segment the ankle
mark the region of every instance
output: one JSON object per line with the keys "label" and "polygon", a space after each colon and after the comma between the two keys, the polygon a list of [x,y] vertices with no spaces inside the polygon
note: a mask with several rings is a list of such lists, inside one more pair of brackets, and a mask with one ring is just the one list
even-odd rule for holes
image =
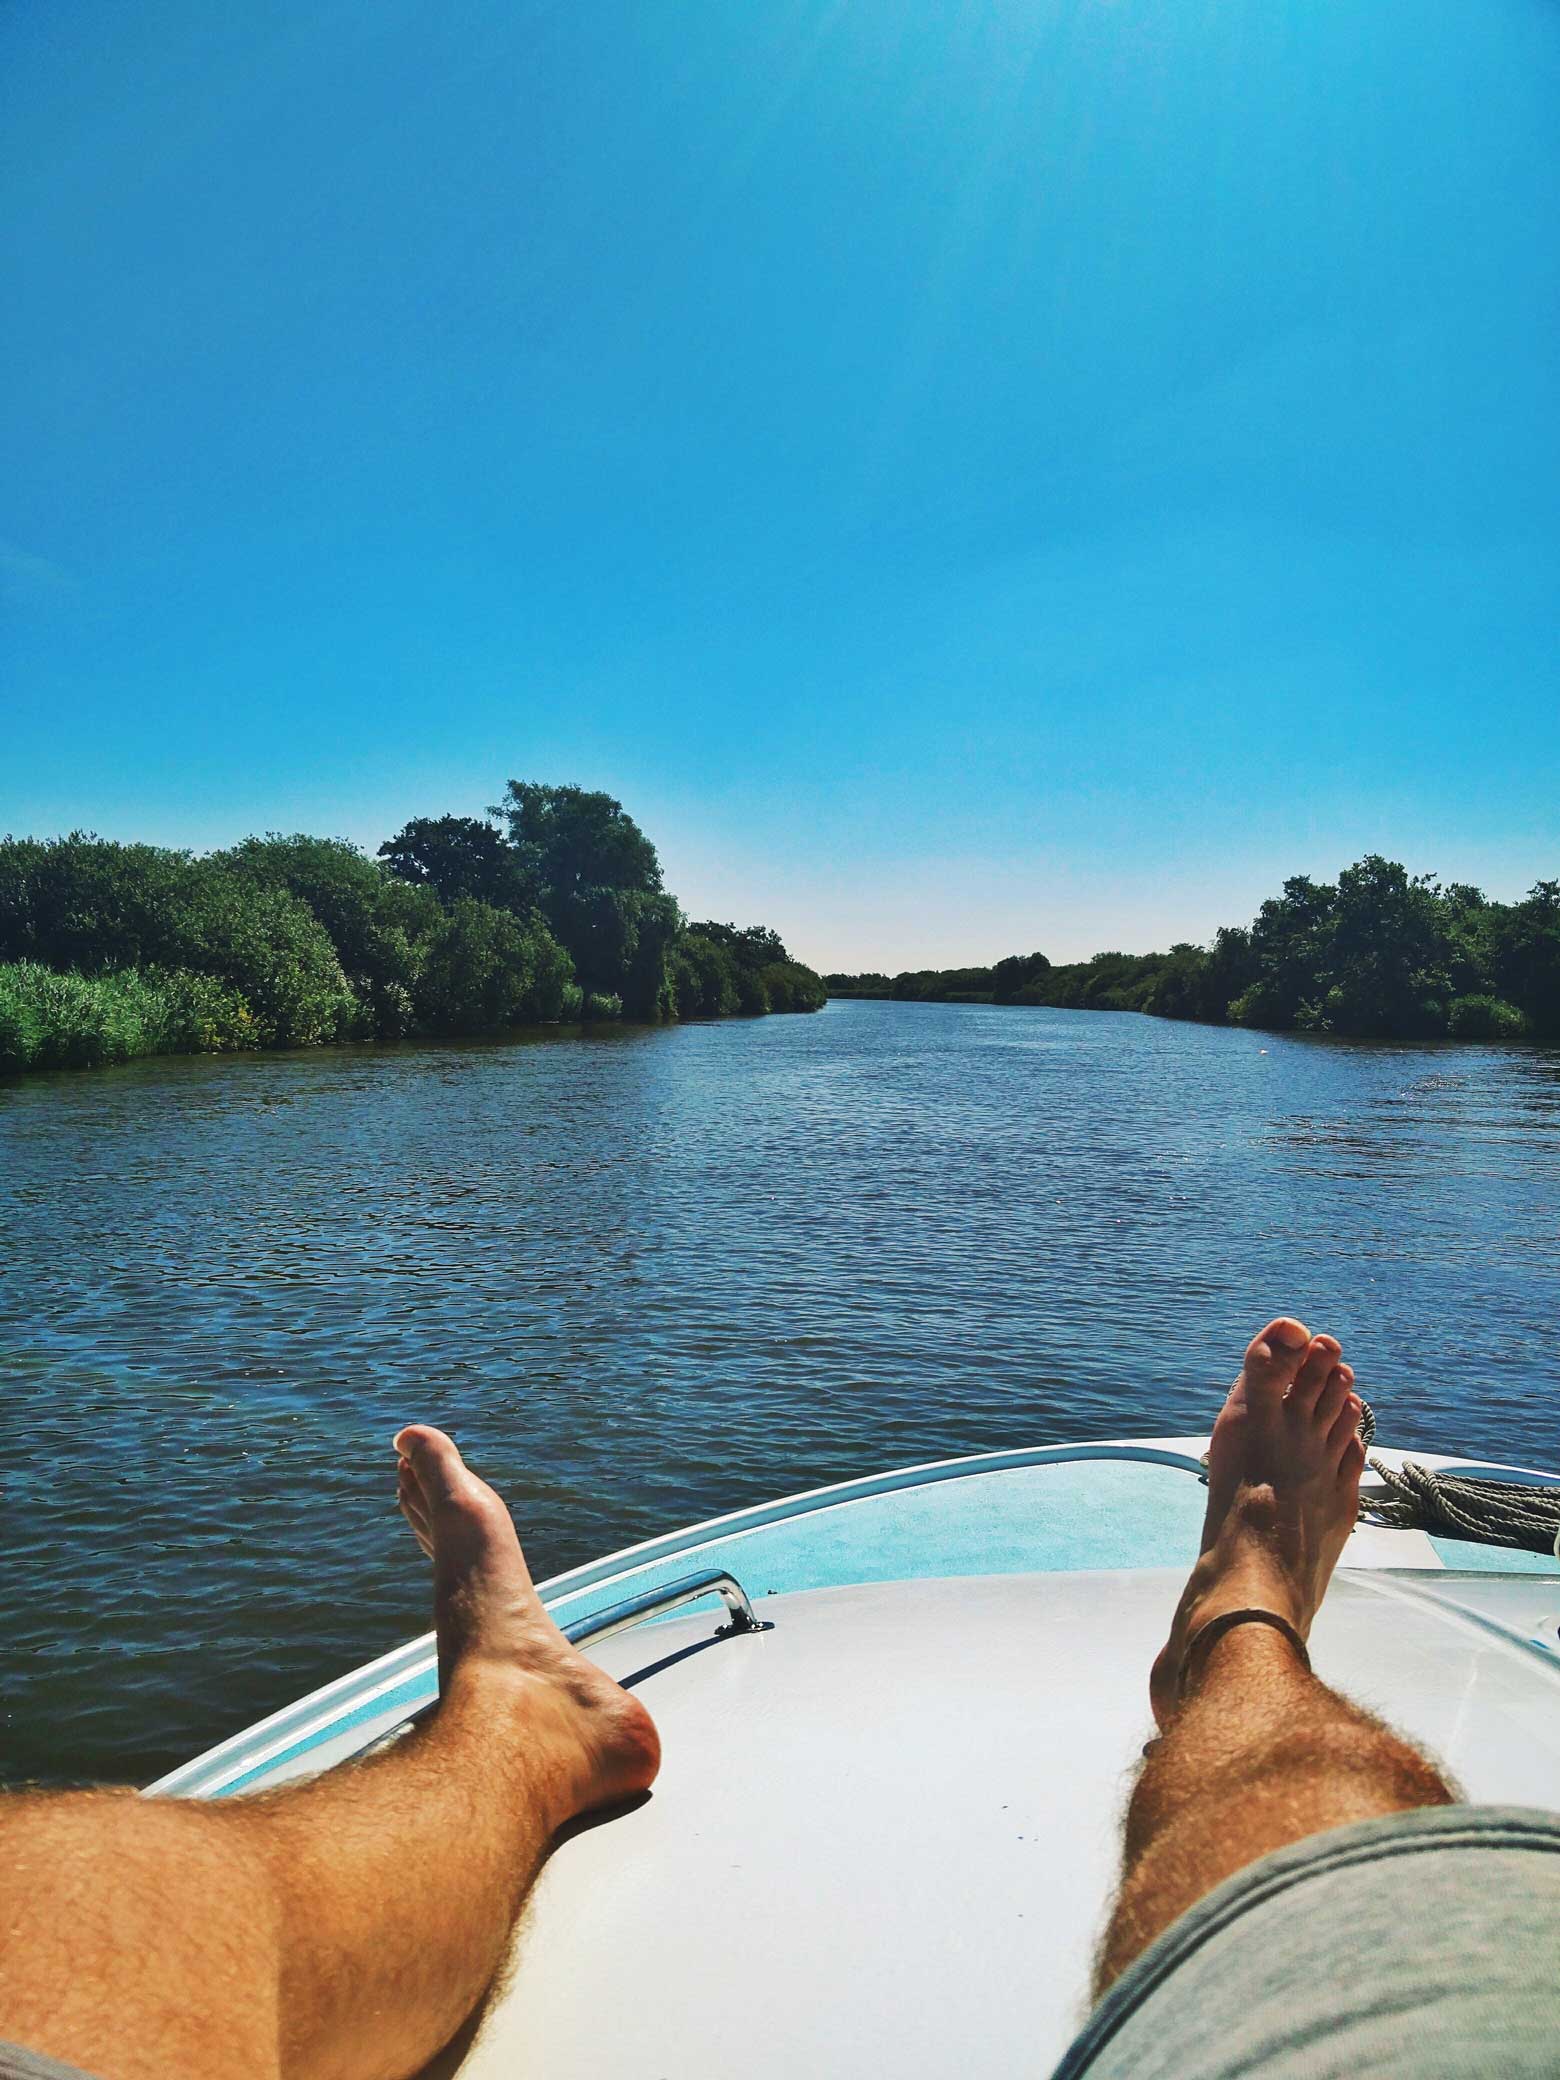
{"label": "ankle", "polygon": [[524,1796],[549,1833],[576,1816],[593,1770],[590,1745],[580,1711],[556,1684],[504,1660],[464,1655],[444,1680],[435,1726],[446,1740],[481,1754],[481,1768],[495,1795],[508,1783]]}
{"label": "ankle", "polygon": [[1257,1689],[1268,1693],[1298,1676],[1307,1682],[1313,1680],[1304,1644],[1298,1648],[1286,1629],[1253,1619],[1219,1627],[1220,1613],[1205,1621],[1206,1628],[1193,1629],[1178,1677],[1181,1697],[1187,1700],[1217,1688],[1234,1687],[1246,1693]]}

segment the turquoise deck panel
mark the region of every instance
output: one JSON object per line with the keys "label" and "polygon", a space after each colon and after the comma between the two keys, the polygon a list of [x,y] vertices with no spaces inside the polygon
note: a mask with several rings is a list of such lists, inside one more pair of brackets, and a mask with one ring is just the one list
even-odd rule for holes
{"label": "turquoise deck panel", "polygon": [[1431,1535],[1431,1544],[1447,1569],[1510,1574],[1560,1575],[1560,1561],[1554,1556],[1505,1547],[1484,1545],[1464,1540]]}
{"label": "turquoise deck panel", "polygon": [[[1197,1549],[1206,1490],[1190,1471],[1129,1460],[1089,1460],[984,1473],[845,1502],[682,1551],[633,1573],[634,1593],[708,1565],[727,1565],[753,1598],[857,1583],[925,1578],[1187,1566]],[[555,1607],[561,1619],[572,1621],[628,1594],[622,1579],[583,1591]]]}
{"label": "turquoise deck panel", "polygon": [[[634,1593],[711,1564],[729,1567],[753,1597],[876,1581],[1088,1570],[1187,1568],[1197,1549],[1206,1491],[1189,1470],[1128,1460],[1089,1460],[990,1472],[845,1502],[679,1552],[634,1571]],[[1560,1576],[1555,1557],[1435,1537],[1433,1547],[1448,1569]],[[565,1621],[588,1615],[630,1592],[621,1579],[570,1595],[557,1609]]]}

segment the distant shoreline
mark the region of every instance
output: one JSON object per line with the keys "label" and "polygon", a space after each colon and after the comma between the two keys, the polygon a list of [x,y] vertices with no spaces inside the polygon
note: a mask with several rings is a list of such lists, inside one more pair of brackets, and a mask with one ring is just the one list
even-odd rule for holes
{"label": "distant shoreline", "polygon": [[1540,880],[1520,904],[1495,903],[1469,884],[1443,883],[1370,854],[1328,884],[1293,876],[1248,927],[1222,928],[1207,947],[1180,941],[1163,954],[1102,953],[1085,962],[1054,964],[1040,951],[959,969],[825,974],[829,996],[842,999],[972,1003],[1133,1012],[1200,1023],[1367,1038],[1560,1044],[1560,881]]}
{"label": "distant shoreline", "polygon": [[272,833],[205,856],[74,832],[60,839],[0,838],[0,1073],[89,1068],[160,1055],[288,1050],[353,1042],[473,1036],[533,1026],[712,1019],[819,1010],[827,999],[822,981],[766,927],[689,921],[664,885],[656,849],[613,797],[597,792],[513,780],[487,817],[415,817],[371,858],[344,840]]}

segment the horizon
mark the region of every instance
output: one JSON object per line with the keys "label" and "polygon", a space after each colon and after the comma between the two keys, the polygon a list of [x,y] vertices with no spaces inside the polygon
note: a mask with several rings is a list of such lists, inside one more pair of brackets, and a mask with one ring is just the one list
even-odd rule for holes
{"label": "horizon", "polygon": [[0,22],[9,98],[0,240],[16,294],[1,360],[9,469],[0,502],[5,738],[0,827],[213,848],[271,828],[346,837],[370,853],[413,815],[480,814],[512,773],[608,791],[647,832],[688,915],[769,924],[820,973],[963,967],[1038,948],[1056,962],[1206,940],[1304,872],[1324,881],[1373,850],[1509,902],[1560,870],[1560,395],[1559,20],[1533,0],[1450,0],[1430,40],[1411,9],[1187,9],[1164,0],[1001,0],[978,19],[901,21],[816,0],[676,19],[618,0],[589,15],[480,0],[457,20],[321,17],[295,0],[256,18],[217,18],[186,0],[111,19],[79,1]]}
{"label": "horizon", "polygon": [[[1296,869],[1283,871],[1243,916],[1223,917],[1200,938],[1174,930],[1152,945],[1136,946],[1108,940],[1086,951],[1054,955],[1037,940],[1014,942],[995,951],[934,962],[911,959],[886,968],[867,959],[852,968],[811,958],[806,945],[795,943],[783,929],[779,933],[791,958],[803,961],[820,974],[870,975],[911,973],[989,966],[1008,955],[1045,952],[1054,966],[1073,965],[1110,952],[1136,957],[1165,952],[1178,942],[1206,946],[1220,928],[1250,926],[1263,902],[1282,894],[1284,883],[1303,870],[1320,885],[1334,884],[1343,868],[1359,862],[1345,859],[1331,873]],[[645,831],[661,859],[664,887],[678,900],[690,923],[709,922],[732,924],[740,928],[759,926],[775,929],[773,917],[722,912],[718,907],[697,913],[684,900],[665,868],[665,857],[653,831]],[[1514,891],[1493,890],[1460,873],[1419,869],[1410,861],[1396,861],[1414,878],[1425,872],[1443,886],[1454,883],[1477,886],[1490,901],[1507,905],[1521,901],[1539,881],[1560,878],[1560,871],[1555,875],[1535,874]],[[169,848],[200,853],[229,849],[249,838],[307,836],[319,839],[344,839],[342,832],[321,830],[308,833],[283,832],[274,828],[240,833],[217,845],[201,848],[174,846]],[[120,843],[164,842],[100,831],[0,831],[0,840],[26,837],[58,841],[74,835]],[[378,844],[345,838],[368,857],[377,860]],[[484,809],[456,813],[478,815],[490,821]],[[1380,850],[1369,847],[1361,859]],[[632,817],[632,804],[621,804]]]}

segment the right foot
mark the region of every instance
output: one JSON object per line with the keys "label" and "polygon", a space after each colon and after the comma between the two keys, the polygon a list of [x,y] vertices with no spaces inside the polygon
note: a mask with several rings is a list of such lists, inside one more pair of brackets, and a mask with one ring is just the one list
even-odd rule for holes
{"label": "right foot", "polygon": [[397,1434],[399,1505],[433,1565],[441,1696],[447,1699],[458,1686],[485,1685],[484,1711],[514,1703],[528,1767],[536,1776],[555,1830],[583,1812],[620,1801],[648,1789],[660,1765],[659,1737],[647,1710],[571,1644],[546,1612],[534,1588],[509,1511],[496,1492],[467,1468],[450,1437],[429,1426],[411,1425]]}
{"label": "right foot", "polygon": [[1354,1377],[1332,1337],[1311,1337],[1302,1324],[1282,1317],[1263,1330],[1248,1348],[1242,1370],[1214,1427],[1209,1459],[1209,1495],[1200,1556],[1180,1601],[1168,1641],[1154,1664],[1149,1686],[1157,1724],[1165,1727],[1178,1705],[1187,1645],[1210,1620],[1235,1608],[1271,1610],[1305,1638],[1356,1517],[1365,1450],[1357,1433],[1362,1404],[1352,1390]]}

